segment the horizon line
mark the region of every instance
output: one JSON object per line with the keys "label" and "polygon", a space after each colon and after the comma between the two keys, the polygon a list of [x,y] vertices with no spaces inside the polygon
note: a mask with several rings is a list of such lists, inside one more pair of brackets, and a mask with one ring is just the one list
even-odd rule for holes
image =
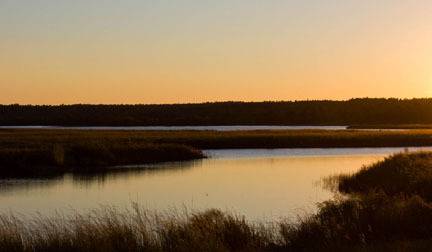
{"label": "horizon line", "polygon": [[82,105],[105,106],[140,106],[160,106],[167,105],[165,106],[182,105],[193,105],[210,104],[233,103],[284,103],[307,102],[346,102],[354,100],[398,100],[402,101],[419,100],[431,100],[432,97],[407,97],[403,98],[397,97],[354,97],[346,99],[313,99],[279,100],[267,100],[255,101],[227,100],[215,101],[193,102],[166,103],[78,103],[67,103],[45,104],[18,103],[12,103],[6,104],[0,103],[0,106],[73,106]]}

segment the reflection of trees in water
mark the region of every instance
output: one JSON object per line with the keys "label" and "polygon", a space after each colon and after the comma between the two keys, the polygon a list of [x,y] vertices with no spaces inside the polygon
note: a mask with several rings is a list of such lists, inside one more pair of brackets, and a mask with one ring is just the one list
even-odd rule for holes
{"label": "reflection of trees in water", "polygon": [[14,193],[20,191],[26,191],[45,188],[57,185],[63,182],[63,176],[56,176],[58,177],[40,178],[35,178],[13,179],[0,179],[0,194],[5,194]]}
{"label": "reflection of trees in water", "polygon": [[120,179],[127,179],[139,176],[154,176],[164,174],[171,174],[188,170],[198,166],[202,163],[202,160],[197,160],[193,161],[171,162],[157,164],[153,164],[115,167],[111,169],[108,169],[102,172],[88,173],[76,173],[53,177],[22,178],[18,179],[0,179],[0,194],[11,193],[19,191],[27,191],[55,186],[70,180],[74,185],[83,186],[90,186],[96,184],[104,184],[109,181]]}
{"label": "reflection of trees in water", "polygon": [[73,183],[82,186],[90,186],[96,184],[104,184],[110,181],[121,179],[128,179],[133,177],[144,176],[156,176],[166,174],[170,174],[182,172],[186,171],[198,166],[202,163],[202,160],[195,160],[193,161],[169,162],[157,164],[138,165],[128,166],[123,166],[115,167],[109,170],[103,171],[105,172],[87,173],[82,174],[78,173],[72,174],[72,179]]}

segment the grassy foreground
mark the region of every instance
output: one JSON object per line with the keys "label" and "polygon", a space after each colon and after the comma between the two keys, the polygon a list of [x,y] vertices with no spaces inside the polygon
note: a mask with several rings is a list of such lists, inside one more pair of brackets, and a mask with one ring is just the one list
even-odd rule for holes
{"label": "grassy foreground", "polygon": [[58,215],[50,218],[40,217],[27,218],[6,214],[0,215],[0,251],[23,251],[27,252],[72,251],[107,252],[116,251],[321,251],[425,251],[432,246],[432,205],[415,196],[397,200],[381,195],[374,195],[361,200],[357,199],[324,202],[317,214],[302,219],[296,224],[285,221],[276,221],[272,223],[250,223],[240,216],[213,210],[189,214],[153,214],[137,207],[130,211],[120,211],[113,208],[102,208],[87,214],[78,214],[71,216]]}
{"label": "grassy foreground", "polygon": [[70,217],[61,215],[51,218],[40,217],[29,219],[8,214],[0,215],[0,251],[194,251],[429,251],[432,246],[432,198],[428,190],[424,191],[419,190],[420,186],[431,181],[432,153],[419,152],[398,154],[363,169],[359,173],[339,177],[339,187],[341,192],[349,192],[348,197],[321,203],[316,214],[301,218],[298,222],[276,221],[272,223],[250,223],[240,216],[215,210],[194,213],[176,214],[154,214],[144,211],[137,206],[127,211],[119,211],[113,208],[102,208],[87,214],[77,214]]}

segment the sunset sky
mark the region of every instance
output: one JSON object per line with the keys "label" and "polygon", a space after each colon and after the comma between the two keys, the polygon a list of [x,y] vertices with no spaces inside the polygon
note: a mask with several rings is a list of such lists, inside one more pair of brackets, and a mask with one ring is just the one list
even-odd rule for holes
{"label": "sunset sky", "polygon": [[347,99],[353,97],[432,97],[432,0],[409,1],[405,0],[174,0],[63,0],[0,0],[0,103],[44,104],[95,103],[174,103],[235,100],[250,101],[308,99]]}

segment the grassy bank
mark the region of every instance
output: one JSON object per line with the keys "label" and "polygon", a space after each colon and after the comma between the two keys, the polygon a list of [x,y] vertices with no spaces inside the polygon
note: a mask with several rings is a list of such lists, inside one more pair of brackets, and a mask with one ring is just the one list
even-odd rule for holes
{"label": "grassy bank", "polygon": [[315,130],[236,131],[228,132],[206,131],[106,131],[84,130],[0,130],[0,177],[50,176],[62,174],[66,172],[88,172],[103,171],[106,167],[120,165],[129,165],[170,161],[179,161],[196,159],[205,157],[200,149],[239,148],[319,148],[342,147],[393,147],[416,146],[432,146],[432,130],[392,131],[337,131]]}
{"label": "grassy bank", "polygon": [[71,141],[60,142],[29,143],[28,145],[12,146],[5,146],[0,149],[0,177],[22,177],[51,176],[60,175],[67,172],[78,173],[101,172],[113,166],[141,164],[160,162],[190,160],[203,158],[204,154],[200,151],[187,146],[175,144],[127,143],[119,142]]}
{"label": "grassy bank", "polygon": [[405,153],[393,155],[380,162],[364,168],[352,175],[344,175],[339,177],[339,181],[338,190],[344,193],[357,194],[368,194],[376,192],[381,192],[391,196],[406,195],[417,195],[428,200],[432,200],[432,152],[416,152],[414,153]]}
{"label": "grassy bank", "polygon": [[181,144],[200,149],[239,148],[302,148],[355,147],[393,147],[416,146],[432,146],[432,130],[386,131],[370,131],[342,130],[338,131],[316,130],[273,130],[251,131],[232,131],[228,132],[210,131],[109,131],[75,130],[0,130],[0,148],[11,147],[38,147],[51,144],[57,144],[87,142],[101,142],[109,144],[142,144],[146,143],[157,144]]}

